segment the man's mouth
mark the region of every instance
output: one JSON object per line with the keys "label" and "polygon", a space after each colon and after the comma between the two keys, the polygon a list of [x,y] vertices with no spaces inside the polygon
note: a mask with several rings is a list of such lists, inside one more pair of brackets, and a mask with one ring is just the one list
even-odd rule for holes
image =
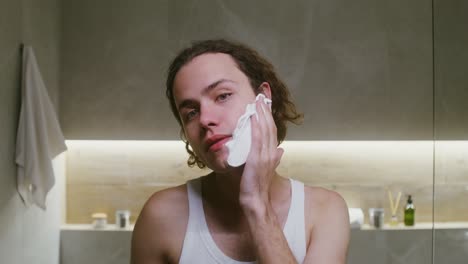
{"label": "man's mouth", "polygon": [[206,142],[207,150],[210,151],[214,152],[219,151],[223,147],[225,143],[231,139],[231,136],[227,135],[214,135],[206,140]]}

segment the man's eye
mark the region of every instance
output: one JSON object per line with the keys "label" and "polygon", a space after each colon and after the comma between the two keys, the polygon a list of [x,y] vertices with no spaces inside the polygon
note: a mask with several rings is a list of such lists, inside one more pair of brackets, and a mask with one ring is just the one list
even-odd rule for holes
{"label": "man's eye", "polygon": [[186,121],[190,121],[191,120],[197,115],[197,111],[196,110],[192,110],[188,112],[185,116]]}
{"label": "man's eye", "polygon": [[233,93],[224,93],[220,95],[217,97],[218,102],[219,101],[224,101],[228,99],[232,94]]}

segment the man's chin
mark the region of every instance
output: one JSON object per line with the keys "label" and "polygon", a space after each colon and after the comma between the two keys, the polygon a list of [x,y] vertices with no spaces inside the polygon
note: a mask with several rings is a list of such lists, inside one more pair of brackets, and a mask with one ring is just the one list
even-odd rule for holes
{"label": "man's chin", "polygon": [[240,166],[236,167],[232,167],[232,166],[228,164],[227,160],[224,160],[215,164],[211,164],[210,166],[207,166],[216,173],[222,174],[226,174],[231,173],[237,170],[242,169],[243,169],[244,165],[244,164]]}
{"label": "man's chin", "polygon": [[228,164],[226,159],[218,159],[220,160],[216,160],[206,163],[205,163],[207,167],[208,168],[217,173],[226,173],[233,169],[232,168],[229,164]]}

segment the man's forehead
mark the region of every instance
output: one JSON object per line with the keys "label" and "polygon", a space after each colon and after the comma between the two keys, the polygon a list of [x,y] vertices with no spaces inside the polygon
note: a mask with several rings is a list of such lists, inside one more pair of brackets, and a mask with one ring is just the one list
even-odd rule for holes
{"label": "man's forehead", "polygon": [[227,80],[238,83],[243,81],[248,80],[247,76],[238,68],[236,63],[228,54],[220,53],[206,53],[208,54],[203,54],[196,57],[191,61],[182,67],[176,75],[174,82],[174,95],[189,89],[192,90],[199,90],[207,87],[221,80]]}
{"label": "man's forehead", "polygon": [[235,60],[229,54],[221,53],[205,53],[200,55],[199,55],[194,58],[180,69],[183,70],[183,68],[192,68],[201,70],[206,69],[213,71],[219,70],[220,71],[224,70],[230,72],[236,69],[239,70],[239,68]]}

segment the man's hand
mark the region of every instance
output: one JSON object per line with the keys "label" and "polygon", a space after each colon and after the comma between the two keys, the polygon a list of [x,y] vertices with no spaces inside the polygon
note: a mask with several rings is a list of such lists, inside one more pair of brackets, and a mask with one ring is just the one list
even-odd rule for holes
{"label": "man's hand", "polygon": [[269,193],[273,177],[277,174],[275,171],[280,161],[284,151],[282,148],[278,148],[277,133],[277,129],[269,106],[265,104],[263,100],[256,101],[256,108],[258,119],[253,115],[251,119],[252,129],[252,140],[251,149],[245,165],[240,185],[240,192],[239,197],[241,205],[247,209],[255,209],[250,206],[258,207],[257,206],[263,207],[269,205]]}
{"label": "man's hand", "polygon": [[283,149],[277,147],[277,129],[272,116],[270,108],[260,99],[256,104],[258,118],[251,118],[252,130],[252,143],[250,152],[241,178],[239,198],[240,203],[246,217],[255,246],[258,263],[267,263],[271,264],[278,263],[284,264],[293,263],[297,263],[289,247],[271,203],[269,197],[270,190],[274,177],[277,177],[276,170],[284,151]]}

